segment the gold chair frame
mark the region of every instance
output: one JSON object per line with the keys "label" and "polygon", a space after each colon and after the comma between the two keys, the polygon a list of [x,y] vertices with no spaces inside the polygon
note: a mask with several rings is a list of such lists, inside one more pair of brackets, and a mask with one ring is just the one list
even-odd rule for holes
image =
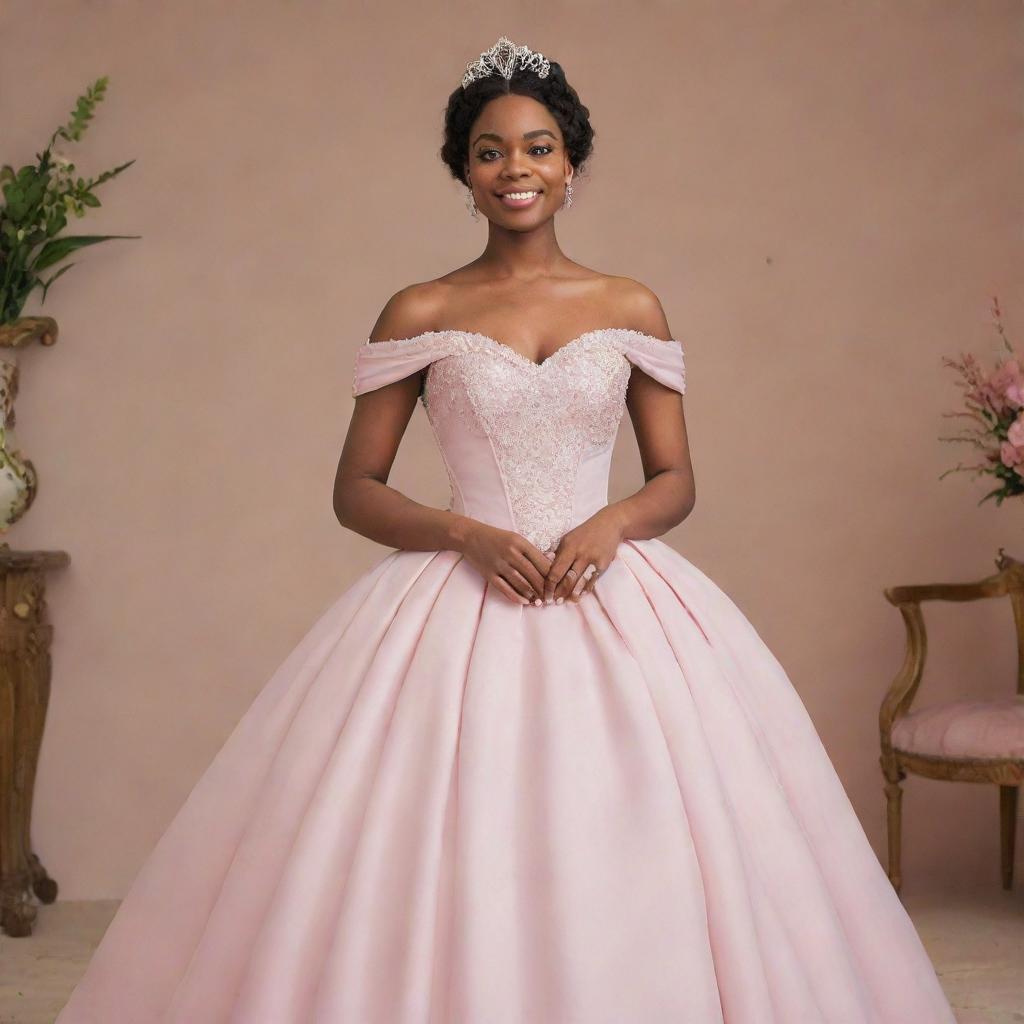
{"label": "gold chair frame", "polygon": [[927,650],[927,635],[921,606],[924,601],[937,600],[962,602],[995,597],[1010,598],[1016,631],[1018,661],[1016,694],[1024,696],[1024,564],[1007,555],[1001,547],[995,563],[999,572],[976,582],[897,586],[884,589],[885,597],[900,611],[906,627],[907,647],[904,661],[881,705],[879,715],[882,769],[887,806],[888,876],[898,894],[902,886],[901,863],[902,782],[908,773],[939,780],[991,783],[999,786],[1002,886],[1012,890],[1015,835],[1019,789],[1024,777],[1024,758],[970,758],[912,753],[892,747],[892,726],[908,713],[922,680]]}

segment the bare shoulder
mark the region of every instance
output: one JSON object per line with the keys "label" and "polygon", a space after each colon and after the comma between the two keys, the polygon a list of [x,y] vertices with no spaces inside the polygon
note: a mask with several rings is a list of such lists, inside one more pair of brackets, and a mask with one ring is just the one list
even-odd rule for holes
{"label": "bare shoulder", "polygon": [[412,338],[432,329],[442,309],[443,290],[438,281],[424,281],[408,285],[393,294],[385,304],[369,336],[370,342]]}
{"label": "bare shoulder", "polygon": [[614,306],[628,327],[657,339],[668,340],[673,338],[663,307],[656,293],[644,284],[632,278],[618,276],[609,278],[608,289]]}

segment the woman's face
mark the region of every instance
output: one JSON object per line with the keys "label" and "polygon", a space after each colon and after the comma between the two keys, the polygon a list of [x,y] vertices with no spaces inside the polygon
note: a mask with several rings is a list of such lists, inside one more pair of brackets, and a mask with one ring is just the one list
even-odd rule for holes
{"label": "woman's face", "polygon": [[[572,169],[557,122],[545,106],[532,98],[508,93],[490,101],[482,110],[470,129],[467,174],[479,211],[491,221],[512,230],[529,230],[551,217],[563,205],[566,181],[571,178]],[[504,198],[509,193],[538,193],[520,199]]]}

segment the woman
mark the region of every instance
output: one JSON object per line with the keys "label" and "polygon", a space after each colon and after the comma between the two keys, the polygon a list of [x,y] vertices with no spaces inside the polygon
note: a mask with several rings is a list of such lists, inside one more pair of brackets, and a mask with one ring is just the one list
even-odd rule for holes
{"label": "woman", "polygon": [[[696,499],[681,398],[686,388],[683,354],[652,291],[629,279],[600,274],[568,259],[557,244],[553,222],[592,146],[588,112],[556,63],[503,37],[468,68],[448,103],[442,157],[490,225],[485,252],[468,266],[394,294],[355,359],[355,408],[336,477],[335,508],[343,525],[394,548],[323,613],[248,710],[147,861],[58,1022],[62,1024],[289,1024],[713,1024],[933,1024],[955,1020],[918,936],[876,859],[800,699],[754,628],[721,589],[657,537],[689,515]],[[425,507],[386,485],[390,467],[418,399],[425,407],[449,474],[453,499],[444,511]],[[646,482],[635,494],[609,504],[606,489],[613,442],[627,408],[638,439]]]}

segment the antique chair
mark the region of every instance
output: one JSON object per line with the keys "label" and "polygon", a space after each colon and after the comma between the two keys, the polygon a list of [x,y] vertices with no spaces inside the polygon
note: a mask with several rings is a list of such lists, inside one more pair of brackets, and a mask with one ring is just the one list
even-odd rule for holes
{"label": "antique chair", "polygon": [[[886,781],[889,877],[897,893],[901,887],[901,782],[909,772],[932,779],[990,783],[999,785],[1002,887],[1011,890],[1013,882],[1014,844],[1019,788],[1024,777],[1024,564],[1005,554],[1001,547],[995,563],[1000,572],[974,583],[913,585],[885,588],[885,597],[900,610],[906,626],[907,648],[905,660],[882,703],[879,715],[882,772]],[[921,680],[928,647],[921,603],[928,600],[965,601],[1004,596],[1010,599],[1016,631],[1018,662],[1016,695],[993,701],[963,700],[910,711]]]}

